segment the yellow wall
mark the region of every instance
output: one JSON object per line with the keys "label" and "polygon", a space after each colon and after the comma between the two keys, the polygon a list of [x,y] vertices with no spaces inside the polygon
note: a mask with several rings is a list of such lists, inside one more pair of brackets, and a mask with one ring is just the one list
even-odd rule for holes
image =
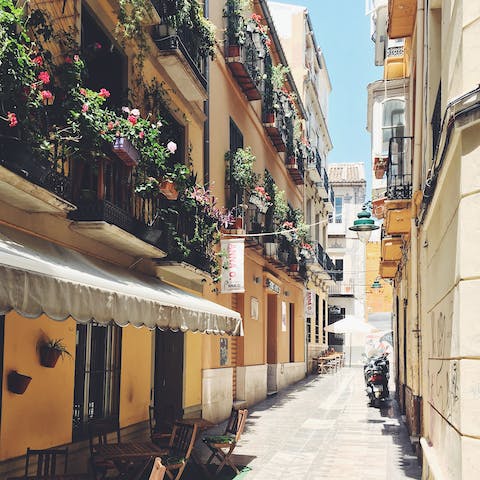
{"label": "yellow wall", "polygon": [[383,312],[391,312],[393,307],[393,287],[384,279],[379,279],[382,288],[376,289],[371,287],[373,283],[379,274],[379,268],[381,252],[381,242],[368,242],[366,249],[366,273],[365,278],[367,306],[367,314]]}
{"label": "yellow wall", "polygon": [[120,409],[119,416],[120,426],[123,427],[149,419],[148,418],[148,407],[150,403],[150,397],[152,373],[152,340],[154,332],[144,328],[138,328],[128,325],[122,329],[122,349],[121,366],[120,389]]}
{"label": "yellow wall", "polygon": [[186,332],[184,338],[184,395],[183,402],[185,408],[201,404],[202,398],[202,345],[205,343],[204,340],[205,335],[198,333]]}
{"label": "yellow wall", "polygon": [[[25,454],[27,447],[41,449],[71,442],[74,382],[76,323],[71,319],[61,322],[51,320],[45,316],[35,319],[27,319],[11,311],[5,319],[4,365],[2,399],[2,414],[0,430],[0,460]],[[60,337],[73,357],[60,358],[54,369],[41,366],[37,344],[47,337],[54,340]],[[33,378],[24,394],[20,395],[9,392],[7,386],[7,376],[12,369]]]}

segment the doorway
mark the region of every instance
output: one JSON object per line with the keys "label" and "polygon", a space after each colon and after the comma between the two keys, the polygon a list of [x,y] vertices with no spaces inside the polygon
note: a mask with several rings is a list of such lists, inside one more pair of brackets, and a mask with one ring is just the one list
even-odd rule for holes
{"label": "doorway", "polygon": [[180,418],[183,414],[183,365],[184,343],[184,333],[179,331],[175,332],[169,330],[163,331],[157,329],[155,336],[155,362],[154,385],[154,404],[156,409],[169,408],[173,407],[175,418]]}
{"label": "doorway", "polygon": [[267,364],[277,364],[277,331],[278,327],[277,310],[277,294],[269,294],[267,302]]}
{"label": "doorway", "polygon": [[296,362],[295,361],[295,315],[294,304],[290,302],[289,307],[289,327],[290,337],[289,342],[290,340],[289,350],[290,354],[289,355],[289,359],[290,363]]}

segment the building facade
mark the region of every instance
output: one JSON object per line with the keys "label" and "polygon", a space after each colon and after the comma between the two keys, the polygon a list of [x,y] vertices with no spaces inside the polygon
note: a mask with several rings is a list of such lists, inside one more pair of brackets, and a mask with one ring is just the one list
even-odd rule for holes
{"label": "building facade", "polygon": [[[304,303],[305,282],[324,272],[324,257],[309,256],[305,244],[316,245],[322,234],[305,229],[305,190],[313,187],[308,173],[316,158],[307,136],[304,104],[291,74],[272,76],[288,63],[265,1],[254,1],[253,10],[235,8],[234,2],[190,2],[188,18],[165,2],[145,3],[142,20],[108,2],[75,1],[71,2],[30,2],[28,13],[53,28],[54,37],[44,38],[41,28],[32,24],[28,34],[35,37],[36,50],[31,54],[21,49],[9,61],[26,56],[25,84],[18,84],[2,70],[3,92],[14,92],[2,97],[0,160],[0,235],[2,287],[0,293],[2,370],[0,444],[1,476],[21,472],[26,447],[43,448],[69,444],[72,451],[86,452],[89,421],[114,418],[121,428],[123,440],[145,433],[150,411],[172,406],[177,416],[199,416],[215,422],[227,418],[234,403],[251,405],[306,375],[306,355]],[[233,269],[238,251],[211,241],[217,239],[244,241],[244,291],[230,294],[218,280],[226,268]],[[45,366],[45,350],[67,351],[54,367]],[[6,29],[13,35],[23,20]],[[32,97],[28,108],[20,99]]]}
{"label": "building facade", "polygon": [[[334,210],[330,218],[328,226],[328,252],[337,267],[343,271],[343,279],[329,289],[329,324],[348,315],[366,320],[365,275],[366,258],[365,253],[365,244],[359,241],[356,234],[348,229],[353,223],[366,200],[366,185],[364,163],[359,163],[329,164],[329,179],[335,193],[334,204]],[[330,338],[328,345],[337,345],[340,349],[342,344],[352,352],[351,360],[353,364],[361,362],[361,355],[364,351],[364,342],[365,338],[364,334],[345,335],[329,334]]]}
{"label": "building facade", "polygon": [[[404,114],[390,117],[390,126],[400,129],[400,134],[392,130],[387,161],[384,213],[384,232],[380,273],[383,278],[392,278],[394,283],[394,334],[398,367],[397,391],[412,439],[423,455],[423,478],[476,478],[479,474],[477,405],[475,387],[478,374],[478,346],[475,323],[470,315],[478,292],[476,281],[478,270],[473,251],[477,236],[476,217],[472,213],[478,196],[474,175],[478,164],[478,82],[480,71],[476,45],[480,26],[480,12],[474,2],[426,2],[420,1],[391,1],[378,6],[386,11],[384,29],[391,40],[402,40],[403,45],[394,62],[385,60],[386,91],[392,85],[396,92],[391,96],[405,102]],[[403,98],[398,97],[398,84],[403,82],[406,86]]]}

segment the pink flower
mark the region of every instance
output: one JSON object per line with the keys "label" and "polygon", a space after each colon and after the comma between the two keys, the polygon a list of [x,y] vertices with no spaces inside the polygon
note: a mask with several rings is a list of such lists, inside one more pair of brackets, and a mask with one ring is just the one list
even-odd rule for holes
{"label": "pink flower", "polygon": [[176,152],[177,148],[177,144],[175,142],[171,141],[167,144],[167,149],[168,149],[170,153],[174,154]]}
{"label": "pink flower", "polygon": [[88,111],[89,107],[90,106],[86,103],[85,102],[82,106],[82,112],[85,113]]}
{"label": "pink flower", "polygon": [[113,130],[114,126],[115,126],[113,122],[111,121],[109,121],[107,125],[108,130]]}
{"label": "pink flower", "polygon": [[104,88],[101,88],[100,93],[99,91],[99,96],[103,98],[108,98],[110,96],[110,92]]}
{"label": "pink flower", "polygon": [[88,95],[87,94],[86,90],[84,88],[80,88],[79,92],[84,96]]}
{"label": "pink flower", "polygon": [[68,56],[66,56],[64,60],[66,62],[64,63],[71,64],[72,64],[72,58]]}
{"label": "pink flower", "polygon": [[129,120],[132,125],[135,125],[136,124],[138,120],[136,116],[134,115],[129,115],[127,119]]}
{"label": "pink flower", "polygon": [[80,59],[79,55],[75,54],[73,58],[75,62],[81,61],[80,60]]}
{"label": "pink flower", "polygon": [[139,109],[135,109],[137,108],[133,109],[129,112],[133,115],[137,117],[140,116],[140,112]]}
{"label": "pink flower", "polygon": [[102,49],[102,45],[98,42],[95,42],[93,46],[94,50],[98,50]]}
{"label": "pink flower", "polygon": [[38,77],[40,81],[44,84],[46,84],[50,83],[50,77],[47,71],[43,71],[39,73]]}
{"label": "pink flower", "polygon": [[11,128],[15,127],[18,123],[18,121],[15,113],[8,112],[7,114],[7,118],[9,122],[9,127]]}
{"label": "pink flower", "polygon": [[265,44],[267,47],[271,47],[272,42],[271,42],[270,38],[268,38],[265,40]]}
{"label": "pink flower", "polygon": [[43,64],[43,58],[40,56],[36,56],[36,57],[32,59],[32,62],[39,66],[42,66]]}
{"label": "pink flower", "polygon": [[144,131],[140,131],[138,136],[139,136],[140,139],[144,139],[145,134]]}
{"label": "pink flower", "polygon": [[41,93],[42,99],[45,100],[51,99],[53,98],[53,94],[48,90],[43,90]]}
{"label": "pink flower", "polygon": [[285,229],[293,229],[294,225],[293,226],[293,222],[291,222],[285,221],[282,226]]}

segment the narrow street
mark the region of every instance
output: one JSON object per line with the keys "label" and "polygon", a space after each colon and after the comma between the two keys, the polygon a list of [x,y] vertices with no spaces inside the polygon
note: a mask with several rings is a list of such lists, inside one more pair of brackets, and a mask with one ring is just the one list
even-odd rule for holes
{"label": "narrow street", "polygon": [[400,419],[397,404],[393,399],[381,409],[368,407],[360,368],[345,368],[336,374],[309,377],[250,409],[244,433],[235,451],[235,462],[239,465],[247,465],[251,470],[246,475],[247,480],[268,480],[281,479],[302,480],[339,479],[374,480],[421,479],[421,470],[409,444],[406,428]]}

